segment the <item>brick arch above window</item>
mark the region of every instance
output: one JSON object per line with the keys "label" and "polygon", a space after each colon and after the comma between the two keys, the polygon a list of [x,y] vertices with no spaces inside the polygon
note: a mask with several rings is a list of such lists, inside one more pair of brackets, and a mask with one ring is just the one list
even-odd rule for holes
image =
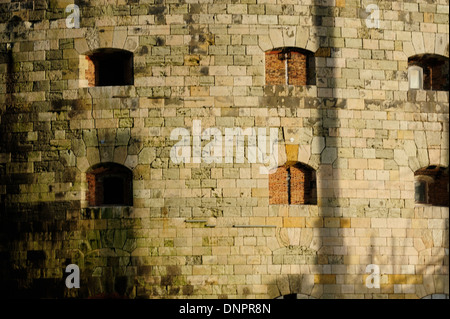
{"label": "brick arch above window", "polygon": [[315,60],[314,53],[304,49],[293,47],[280,47],[265,52],[265,69],[266,85],[294,85],[298,86],[315,85]]}
{"label": "brick arch above window", "polygon": [[86,173],[86,178],[88,185],[88,190],[86,196],[89,206],[133,206],[132,196],[133,192],[132,187],[132,171],[125,166],[115,163],[110,162],[108,163],[102,163],[92,166]]}

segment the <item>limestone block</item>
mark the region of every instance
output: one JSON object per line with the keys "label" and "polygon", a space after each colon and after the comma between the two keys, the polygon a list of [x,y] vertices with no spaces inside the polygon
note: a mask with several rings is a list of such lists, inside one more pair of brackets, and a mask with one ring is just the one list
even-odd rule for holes
{"label": "limestone block", "polygon": [[296,27],[292,26],[285,26],[283,30],[283,34],[284,46],[291,47],[295,47],[296,45]]}
{"label": "limestone block", "polygon": [[[75,156],[80,157],[82,157],[86,155],[86,146],[83,140],[84,139],[72,139],[71,142],[71,149]],[[95,145],[90,145],[93,146]]]}
{"label": "limestone block", "polygon": [[427,145],[427,141],[425,132],[423,131],[416,130],[414,133],[414,138],[417,148],[421,149],[429,147]]}
{"label": "limestone block", "polygon": [[122,49],[124,48],[127,37],[127,29],[119,29],[117,26],[114,30],[113,34],[112,43],[112,47]]}
{"label": "limestone block", "polygon": [[326,147],[321,154],[321,163],[326,164],[332,164],[335,160],[337,157],[337,149],[333,147]]}
{"label": "limestone block", "polygon": [[85,36],[86,42],[88,47],[90,51],[93,51],[99,48],[99,41],[98,30],[95,28],[88,28],[86,31]]}
{"label": "limestone block", "polygon": [[308,42],[309,36],[309,28],[307,27],[301,26],[297,26],[296,35],[296,39],[295,43],[296,47],[302,48],[306,48]]}
{"label": "limestone block", "polygon": [[417,148],[415,142],[412,140],[405,140],[404,143],[404,149],[407,156],[416,156],[417,150]]}
{"label": "limestone block", "polygon": [[114,146],[101,146],[99,147],[100,161],[103,162],[112,162],[114,158]]}
{"label": "limestone block", "polygon": [[425,52],[435,52],[436,36],[436,34],[430,32],[426,34],[427,35],[423,38],[424,42],[424,48]]}
{"label": "limestone block", "polygon": [[412,32],[412,42],[415,49],[416,54],[425,53],[425,49],[423,37],[423,33],[419,32]]}
{"label": "limestone block", "polygon": [[407,57],[410,57],[415,55],[416,53],[415,49],[412,43],[413,42],[403,42],[403,51]]}
{"label": "limestone block", "polygon": [[408,165],[411,169],[411,170],[415,171],[421,168],[422,167],[419,161],[418,157],[414,156],[415,157],[409,157],[408,161]]}
{"label": "limestone block", "polygon": [[435,146],[439,146],[441,143],[441,134],[440,132],[432,131],[426,131],[426,135],[427,143],[428,147]]}
{"label": "limestone block", "polygon": [[144,147],[141,151],[138,156],[138,160],[139,164],[150,164],[156,157],[156,152],[155,148],[149,147]]}
{"label": "limestone block", "polygon": [[398,165],[405,166],[409,165],[408,164],[408,157],[405,151],[401,149],[394,149],[394,159]]}
{"label": "limestone block", "polygon": [[440,163],[441,156],[440,155],[441,151],[438,149],[432,149],[428,150],[429,159],[429,163],[436,164]]}
{"label": "limestone block", "polygon": [[100,163],[100,156],[99,151],[97,147],[87,147],[86,156],[90,165],[90,166]]}
{"label": "limestone block", "polygon": [[128,36],[126,40],[124,45],[124,49],[129,51],[133,52],[138,48],[139,44],[139,37],[137,36]]}
{"label": "limestone block", "polygon": [[91,165],[90,164],[87,157],[77,157],[76,160],[76,165],[78,169],[82,172],[86,172]]}
{"label": "limestone block", "polygon": [[98,36],[99,40],[99,47],[104,48],[108,48],[112,47],[113,41],[113,37],[114,33],[112,29],[112,27],[104,27],[106,28],[102,28],[102,32],[100,32]]}
{"label": "limestone block", "polygon": [[313,137],[311,145],[311,153],[314,154],[321,154],[323,150],[325,147],[325,138],[323,137]]}
{"label": "limestone block", "polygon": [[280,295],[287,295],[291,293],[290,289],[289,288],[289,281],[287,276],[277,276],[277,286],[280,293]]}
{"label": "limestone block", "polygon": [[279,48],[284,46],[283,35],[283,31],[281,28],[277,27],[273,27],[269,29],[269,36],[274,48]]}
{"label": "limestone block", "polygon": [[74,47],[76,51],[80,54],[87,54],[85,53],[89,51],[89,48],[87,42],[85,38],[78,38],[74,39]]}
{"label": "limestone block", "polygon": [[65,161],[65,166],[76,166],[76,158],[75,153],[69,150],[64,150],[66,151],[60,151],[60,155],[61,159]]}
{"label": "limestone block", "polygon": [[317,51],[320,46],[318,39],[316,37],[312,37],[310,38],[309,38],[305,48],[310,51],[314,53]]}
{"label": "limestone block", "polygon": [[449,39],[448,35],[438,33],[437,35],[436,33],[435,49],[434,53],[437,54],[447,56],[449,56]]}
{"label": "limestone block", "polygon": [[436,292],[435,290],[434,279],[434,275],[423,275],[423,285],[427,293],[428,294],[432,294]]}
{"label": "limestone block", "polygon": [[264,25],[277,25],[278,23],[278,16],[276,15],[269,15],[265,14],[267,15],[258,15],[258,20],[259,24]]}
{"label": "limestone block", "polygon": [[265,52],[266,51],[273,49],[274,47],[270,38],[270,36],[266,35],[259,35],[258,38],[258,43],[261,50]]}
{"label": "limestone block", "polygon": [[115,142],[113,143],[117,146],[127,146],[130,138],[130,129],[128,128],[120,128],[116,130]]}
{"label": "limestone block", "polygon": [[114,145],[115,141],[116,133],[116,129],[105,128],[103,129],[99,129],[97,130],[98,140],[98,145],[101,146],[109,146]]}
{"label": "limestone block", "polygon": [[310,159],[311,155],[311,147],[308,145],[299,145],[298,154],[298,161],[304,163],[308,163]]}
{"label": "limestone block", "polygon": [[125,146],[119,146],[114,149],[114,155],[113,162],[118,163],[123,165],[125,162],[127,155],[127,147]]}

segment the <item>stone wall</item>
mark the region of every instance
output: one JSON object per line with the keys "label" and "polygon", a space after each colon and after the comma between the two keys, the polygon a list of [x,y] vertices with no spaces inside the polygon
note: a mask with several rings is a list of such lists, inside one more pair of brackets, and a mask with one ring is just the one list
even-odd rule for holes
{"label": "stone wall", "polygon": [[[448,168],[448,91],[408,90],[408,57],[429,53],[449,58],[448,0],[379,1],[380,27],[371,29],[367,24],[369,0],[202,0],[196,1],[140,0],[76,1],[80,8],[80,28],[67,28],[65,9],[70,0],[5,1],[0,2],[0,210],[0,289],[4,297],[83,298],[113,294],[135,298],[272,298],[293,294],[318,298],[420,298],[434,294],[448,294],[448,207],[415,205],[414,196],[414,172],[431,164]],[[188,129],[191,148],[195,140],[193,123],[201,119],[201,132],[211,127],[224,136],[227,128],[262,128],[268,137],[270,128],[278,128],[278,165],[300,162],[316,170],[317,205],[282,205],[269,203],[269,176],[259,169],[265,164],[233,160],[228,164],[223,157],[212,163],[194,159],[195,151],[191,149],[189,162],[175,163],[169,154],[181,137],[170,138],[175,129]],[[122,165],[133,171],[133,206],[90,206],[86,196],[88,189],[86,174],[93,165],[111,162]],[[315,53],[315,85],[265,85],[265,52],[284,47],[294,47]],[[91,87],[86,77],[86,55],[104,47],[133,52],[134,85]],[[69,290],[64,284],[66,265],[77,264],[81,272],[81,288]],[[366,286],[368,264],[380,266],[380,289]]]}

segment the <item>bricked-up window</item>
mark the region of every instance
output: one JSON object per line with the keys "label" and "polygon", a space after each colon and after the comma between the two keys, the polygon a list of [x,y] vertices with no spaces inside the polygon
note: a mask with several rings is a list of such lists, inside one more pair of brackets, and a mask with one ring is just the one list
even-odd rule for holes
{"label": "bricked-up window", "polygon": [[[449,59],[443,56],[432,54],[422,54],[420,55],[416,55],[408,58],[408,64],[409,68],[413,67],[412,72],[408,71],[409,80],[411,89],[438,90],[449,91]],[[415,70],[421,70],[416,67],[422,68],[421,73]],[[420,79],[423,83],[417,83]]]}
{"label": "bricked-up window", "polygon": [[294,165],[287,165],[279,167],[275,172],[269,174],[269,204],[278,204],[299,205],[308,204],[313,205],[317,204],[316,179],[315,170],[308,166],[301,163],[297,163]]}
{"label": "bricked-up window", "polygon": [[134,81],[133,70],[133,53],[125,50],[105,48],[103,49],[99,49],[85,56],[87,63],[85,74],[85,78],[88,82],[88,86],[110,86],[133,85]]}
{"label": "bricked-up window", "polygon": [[315,85],[315,63],[314,54],[309,51],[297,48],[287,47],[265,52],[265,67],[266,85],[294,85],[298,86]]}
{"label": "bricked-up window", "polygon": [[419,169],[415,173],[415,200],[417,204],[426,204],[436,206],[449,206],[449,181],[448,168],[446,168],[434,165],[427,166],[429,167]]}
{"label": "bricked-up window", "polygon": [[127,168],[121,165],[114,163],[102,163],[92,167],[87,171],[86,176],[88,184],[87,200],[90,206],[118,205],[127,206],[132,206],[132,172]]}

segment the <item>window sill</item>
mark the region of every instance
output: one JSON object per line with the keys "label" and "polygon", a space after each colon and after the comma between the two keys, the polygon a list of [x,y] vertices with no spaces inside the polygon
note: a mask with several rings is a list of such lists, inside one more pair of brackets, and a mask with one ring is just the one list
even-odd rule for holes
{"label": "window sill", "polygon": [[438,205],[428,204],[415,203],[415,208],[418,207],[430,207],[445,208],[449,208],[449,206],[442,205]]}
{"label": "window sill", "polygon": [[408,102],[448,102],[449,96],[449,91],[441,90],[435,90],[413,89],[408,89],[407,94],[407,98]]}
{"label": "window sill", "polygon": [[134,85],[122,85],[120,86],[105,86],[83,87],[79,87],[87,98],[100,99],[123,98],[129,98],[136,97],[136,90]]}
{"label": "window sill", "polygon": [[277,97],[281,96],[286,97],[317,97],[317,85],[306,85],[302,86],[290,85],[263,85],[264,96],[269,97]]}
{"label": "window sill", "polygon": [[129,217],[132,211],[133,206],[127,205],[103,205],[101,206],[90,206],[86,208],[81,208],[81,219],[116,219],[120,218]]}
{"label": "window sill", "polygon": [[432,204],[422,203],[415,203],[415,206],[418,207],[424,207],[433,206]]}
{"label": "window sill", "polygon": [[317,206],[317,204],[269,204],[269,206],[281,206],[296,207],[313,206]]}

